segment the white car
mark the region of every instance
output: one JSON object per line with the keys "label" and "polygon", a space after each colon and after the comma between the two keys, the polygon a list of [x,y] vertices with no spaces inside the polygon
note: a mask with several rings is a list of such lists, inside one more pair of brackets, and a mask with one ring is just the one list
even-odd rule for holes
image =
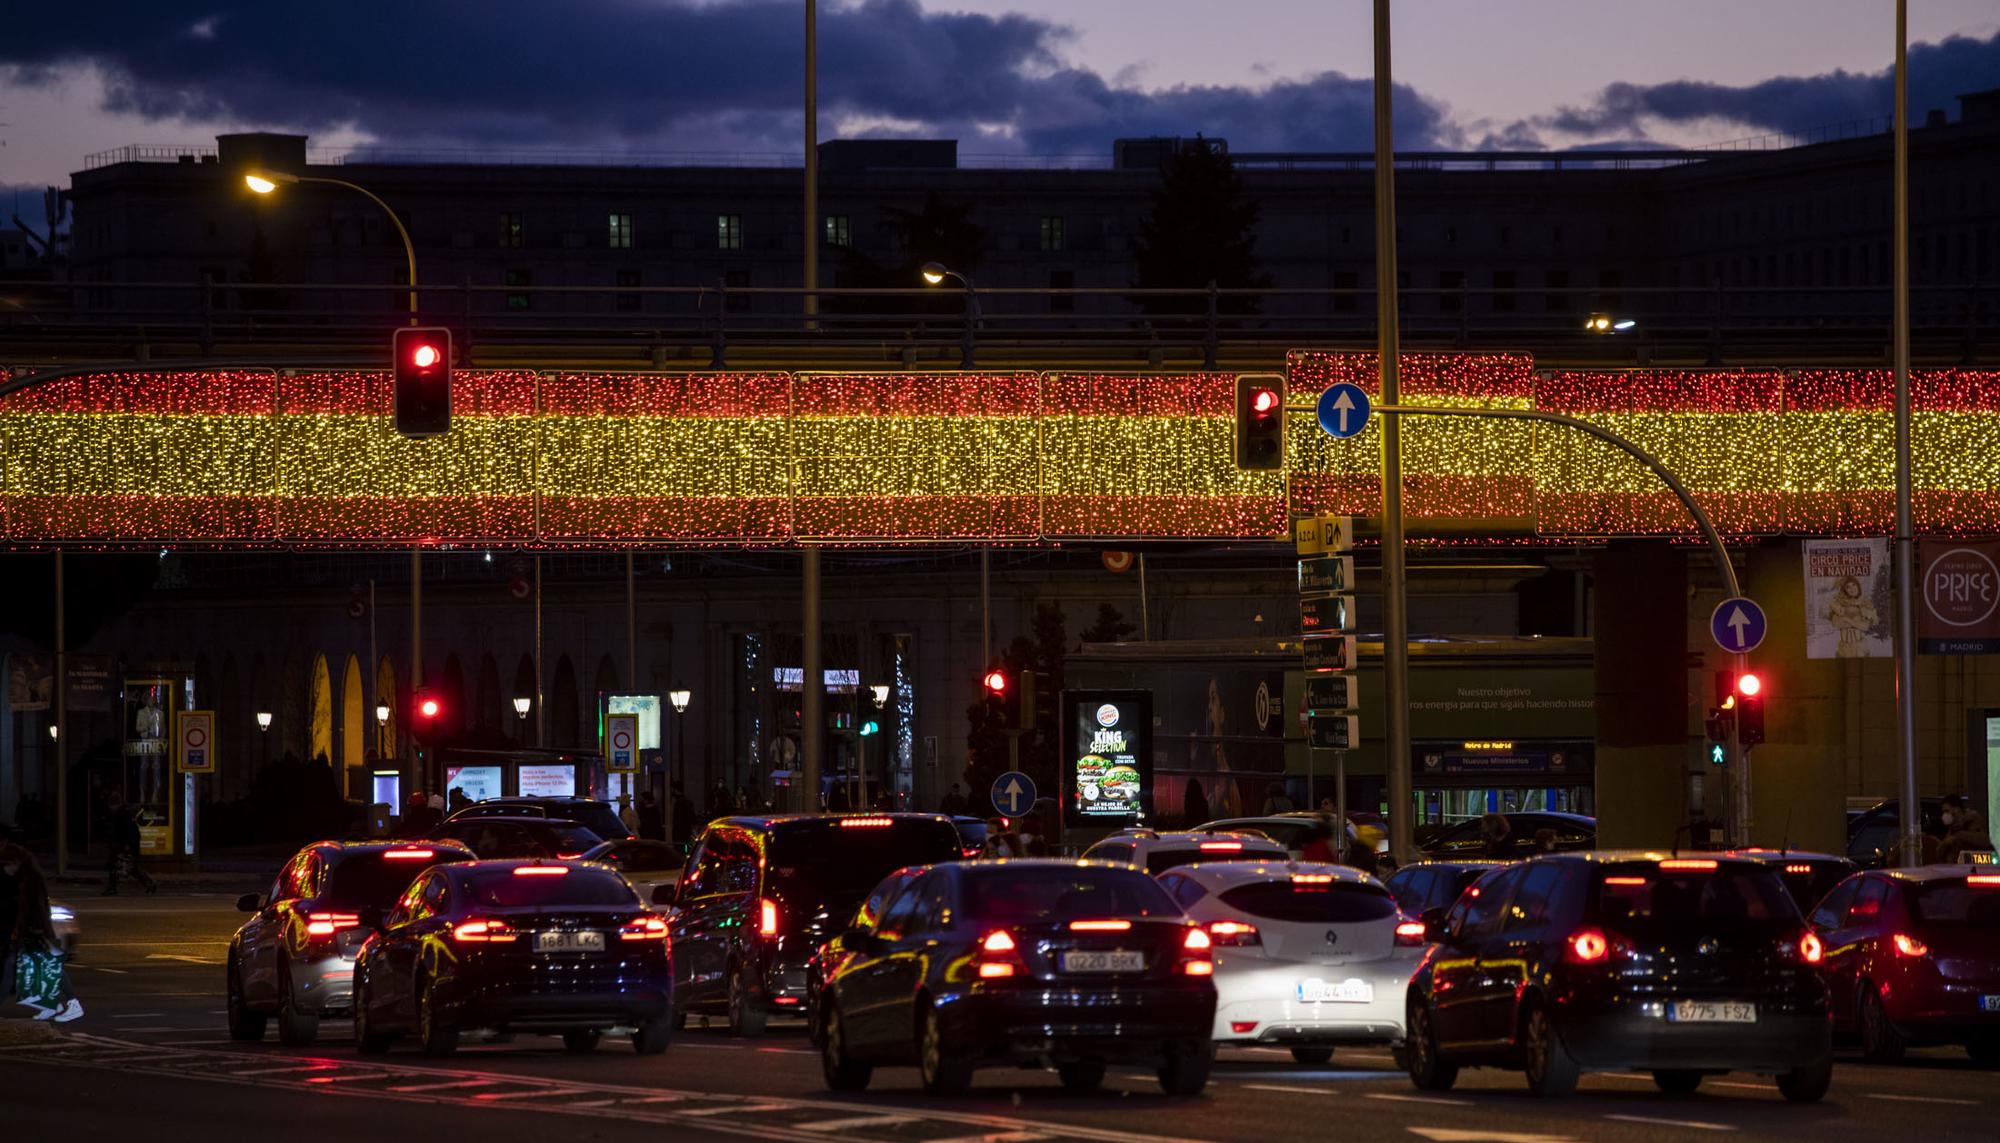
{"label": "white car", "polygon": [[1132,829],[1111,835],[1092,846],[1082,856],[1087,859],[1131,864],[1155,876],[1173,867],[1199,862],[1243,862],[1286,861],[1289,855],[1283,846],[1260,834],[1197,833],[1193,832],[1159,832],[1147,829]]}
{"label": "white car", "polygon": [[1209,932],[1214,948],[1217,1003],[1214,1038],[1220,1044],[1288,1046],[1299,1063],[1325,1064],[1338,1044],[1399,1044],[1404,1036],[1406,989],[1425,945],[1423,925],[1402,915],[1388,889],[1373,876],[1339,865],[1277,861],[1191,865],[1170,869],[1157,878],[1189,916]]}

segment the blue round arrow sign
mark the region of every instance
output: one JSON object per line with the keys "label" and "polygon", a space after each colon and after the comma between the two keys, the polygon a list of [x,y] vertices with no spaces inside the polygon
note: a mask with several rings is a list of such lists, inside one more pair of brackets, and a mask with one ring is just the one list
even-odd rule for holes
{"label": "blue round arrow sign", "polygon": [[1001,774],[994,782],[991,791],[991,802],[997,813],[1004,817],[1013,818],[1024,815],[1035,806],[1037,794],[1035,784],[1029,776],[1016,770]]}
{"label": "blue round arrow sign", "polygon": [[1317,420],[1322,430],[1339,440],[1355,436],[1365,429],[1371,414],[1371,405],[1367,393],[1358,386],[1350,383],[1339,383],[1330,387],[1322,394],[1317,405]]}
{"label": "blue round arrow sign", "polygon": [[1711,616],[1710,627],[1712,638],[1722,650],[1735,654],[1748,653],[1761,644],[1767,633],[1767,616],[1758,604],[1747,598],[1738,597],[1726,599],[1716,607]]}

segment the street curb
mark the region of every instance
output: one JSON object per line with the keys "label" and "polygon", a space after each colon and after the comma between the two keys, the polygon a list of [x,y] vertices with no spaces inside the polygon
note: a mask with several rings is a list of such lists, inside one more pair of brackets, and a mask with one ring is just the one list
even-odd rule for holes
{"label": "street curb", "polygon": [[45,1022],[34,1021],[25,1017],[10,1017],[0,1018],[0,1046],[18,1046],[52,1042],[63,1038],[62,1032]]}

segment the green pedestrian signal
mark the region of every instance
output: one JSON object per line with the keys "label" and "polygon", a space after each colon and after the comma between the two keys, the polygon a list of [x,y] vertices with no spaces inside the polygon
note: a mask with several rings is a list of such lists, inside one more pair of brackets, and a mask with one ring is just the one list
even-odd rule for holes
{"label": "green pedestrian signal", "polygon": [[1710,763],[1715,766],[1724,766],[1726,762],[1726,747],[1720,743],[1711,743],[1708,751]]}
{"label": "green pedestrian signal", "polygon": [[878,722],[874,720],[868,720],[863,723],[859,730],[859,735],[862,737],[872,736],[878,733],[880,728]]}

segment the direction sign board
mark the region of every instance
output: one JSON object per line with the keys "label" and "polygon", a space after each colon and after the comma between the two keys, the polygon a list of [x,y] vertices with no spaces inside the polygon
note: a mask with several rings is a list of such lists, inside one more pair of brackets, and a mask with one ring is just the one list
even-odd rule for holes
{"label": "direction sign board", "polygon": [[1317,419],[1322,430],[1339,440],[1355,436],[1366,428],[1371,412],[1370,400],[1366,392],[1356,385],[1349,383],[1339,383],[1329,387],[1321,396],[1317,406]]}
{"label": "direction sign board", "polygon": [[1360,739],[1358,716],[1350,714],[1338,715],[1315,715],[1311,719],[1309,735],[1309,747],[1317,749],[1350,750],[1358,748]]}
{"label": "direction sign board", "polygon": [[1710,626],[1712,638],[1723,651],[1734,654],[1748,653],[1763,643],[1767,630],[1767,616],[1760,606],[1748,598],[1737,597],[1723,600],[1712,612]]}
{"label": "direction sign board", "polygon": [[1352,674],[1324,673],[1305,675],[1305,702],[1307,710],[1312,713],[1333,713],[1359,708],[1358,679]]}
{"label": "direction sign board", "polygon": [[1301,630],[1307,635],[1351,631],[1355,628],[1355,601],[1352,595],[1304,596],[1300,600]]}
{"label": "direction sign board", "polygon": [[1355,587],[1354,564],[1353,557],[1328,555],[1298,560],[1298,587],[1302,596],[1328,595],[1353,591]]}
{"label": "direction sign board", "polygon": [[176,769],[184,773],[214,773],[216,768],[214,732],[214,713],[209,711],[179,711],[174,714],[174,759]]}
{"label": "direction sign board", "polygon": [[1350,635],[1309,636],[1303,640],[1303,657],[1305,669],[1310,672],[1346,671],[1355,669],[1357,660],[1355,636]]}
{"label": "direction sign board", "polygon": [[638,771],[639,716],[635,713],[618,713],[605,715],[605,734],[604,745],[607,771],[629,773]]}
{"label": "direction sign board", "polygon": [[995,811],[1003,817],[1012,818],[1020,817],[1033,808],[1037,795],[1036,787],[1032,779],[1024,773],[1010,770],[996,778],[992,786],[990,799]]}
{"label": "direction sign board", "polygon": [[1353,550],[1353,517],[1322,515],[1301,518],[1294,521],[1295,550],[1302,557],[1347,552]]}

